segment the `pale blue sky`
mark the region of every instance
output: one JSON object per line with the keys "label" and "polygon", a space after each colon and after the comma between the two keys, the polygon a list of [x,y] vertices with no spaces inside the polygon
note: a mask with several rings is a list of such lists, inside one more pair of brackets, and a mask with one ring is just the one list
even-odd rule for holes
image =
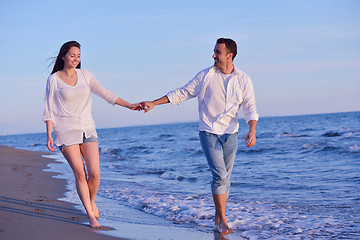
{"label": "pale blue sky", "polygon": [[[42,122],[44,92],[46,80],[51,70],[49,58],[56,56],[62,44],[70,39],[82,43],[82,67],[90,70],[100,82],[104,86],[128,101],[135,102],[161,97],[169,91],[185,84],[199,71],[213,64],[212,54],[216,38],[227,37],[234,39],[238,45],[238,55],[235,60],[235,65],[249,74],[253,81],[260,117],[353,111],[360,111],[360,0],[335,0],[211,1],[184,0],[180,1],[34,1],[0,0],[0,134],[44,132],[46,128]],[[94,95],[93,115],[98,128],[194,121],[198,120],[196,98],[176,107],[169,105],[159,106],[147,114],[112,106]]]}

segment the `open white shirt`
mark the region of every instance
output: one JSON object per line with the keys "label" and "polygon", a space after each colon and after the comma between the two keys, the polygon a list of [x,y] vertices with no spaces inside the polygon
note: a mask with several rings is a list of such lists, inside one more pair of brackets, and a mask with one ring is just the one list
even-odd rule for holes
{"label": "open white shirt", "polygon": [[199,130],[216,134],[235,133],[238,131],[239,124],[237,118],[237,113],[242,105],[244,115],[246,122],[253,120],[258,120],[258,116],[255,101],[255,96],[252,83],[250,77],[245,73],[235,67],[233,72],[229,76],[221,73],[217,67],[213,66],[199,72],[192,80],[182,87],[169,92],[167,96],[172,105],[177,105],[191,98],[198,97],[199,121]]}
{"label": "open white shirt", "polygon": [[85,133],[86,138],[93,136],[97,136],[95,125],[91,112],[92,105],[91,92],[92,92],[104,99],[110,104],[114,105],[117,98],[115,94],[101,86],[99,82],[95,78],[88,70],[82,69],[76,69],[78,79],[75,86],[71,86],[62,81],[58,76],[57,72],[48,77],[45,98],[45,109],[43,117],[43,121],[51,120],[53,123],[53,128],[55,135],[55,143],[57,146],[64,145],[70,145],[82,143],[83,133]]}

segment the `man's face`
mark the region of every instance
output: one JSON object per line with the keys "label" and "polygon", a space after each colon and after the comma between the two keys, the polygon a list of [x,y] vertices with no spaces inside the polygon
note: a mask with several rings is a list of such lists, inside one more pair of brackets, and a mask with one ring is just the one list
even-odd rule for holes
{"label": "man's face", "polygon": [[231,53],[228,53],[226,46],[224,43],[220,43],[222,44],[216,44],[214,49],[214,53],[212,57],[214,58],[214,65],[218,67],[222,67],[225,66],[229,58],[230,60],[231,58]]}

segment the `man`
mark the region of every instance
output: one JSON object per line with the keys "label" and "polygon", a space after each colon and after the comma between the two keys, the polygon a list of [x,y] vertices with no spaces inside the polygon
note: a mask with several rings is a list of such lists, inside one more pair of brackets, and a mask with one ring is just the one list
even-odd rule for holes
{"label": "man", "polygon": [[223,236],[232,232],[231,228],[228,226],[226,216],[226,205],[230,187],[230,178],[238,145],[238,130],[239,124],[237,118],[238,111],[242,105],[245,118],[249,126],[249,130],[245,137],[246,146],[251,147],[255,145],[256,139],[256,127],[258,119],[255,102],[255,97],[251,80],[246,74],[234,66],[233,61],[237,53],[237,47],[235,42],[231,39],[219,38],[216,43],[213,56],[214,62],[214,66],[201,71],[188,83],[184,86],[175,90],[171,91],[166,95],[156,100],[141,103],[146,113],[156,106],[170,102],[173,105],[177,105],[184,101],[197,96],[199,107],[199,134],[202,147],[207,159],[213,178],[211,187],[215,206],[215,223],[214,230],[220,232]]}

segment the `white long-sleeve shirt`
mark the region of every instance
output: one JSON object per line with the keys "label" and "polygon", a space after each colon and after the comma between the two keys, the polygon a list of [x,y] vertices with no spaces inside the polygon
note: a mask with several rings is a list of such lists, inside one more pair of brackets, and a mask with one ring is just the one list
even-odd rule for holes
{"label": "white long-sleeve shirt", "polygon": [[235,67],[233,72],[229,75],[222,74],[217,67],[213,66],[199,72],[192,80],[182,87],[169,92],[167,96],[172,105],[177,105],[182,102],[198,96],[199,124],[199,130],[217,134],[234,133],[238,131],[239,126],[237,114],[241,106],[242,106],[246,122],[253,120],[258,120],[258,116],[255,101],[255,96],[252,83],[250,77],[245,73]]}
{"label": "white long-sleeve shirt", "polygon": [[115,94],[101,86],[99,82],[95,78],[88,70],[82,69],[76,69],[78,79],[75,86],[71,86],[62,81],[58,76],[57,72],[49,76],[46,87],[45,102],[45,109],[43,117],[43,121],[51,120],[53,123],[53,128],[55,135],[55,144],[58,146],[63,145],[70,145],[82,143],[83,133],[85,133],[86,138],[93,136],[97,136],[95,125],[91,112],[92,105],[91,92],[92,92],[104,99],[109,103],[114,105],[117,98]]}

